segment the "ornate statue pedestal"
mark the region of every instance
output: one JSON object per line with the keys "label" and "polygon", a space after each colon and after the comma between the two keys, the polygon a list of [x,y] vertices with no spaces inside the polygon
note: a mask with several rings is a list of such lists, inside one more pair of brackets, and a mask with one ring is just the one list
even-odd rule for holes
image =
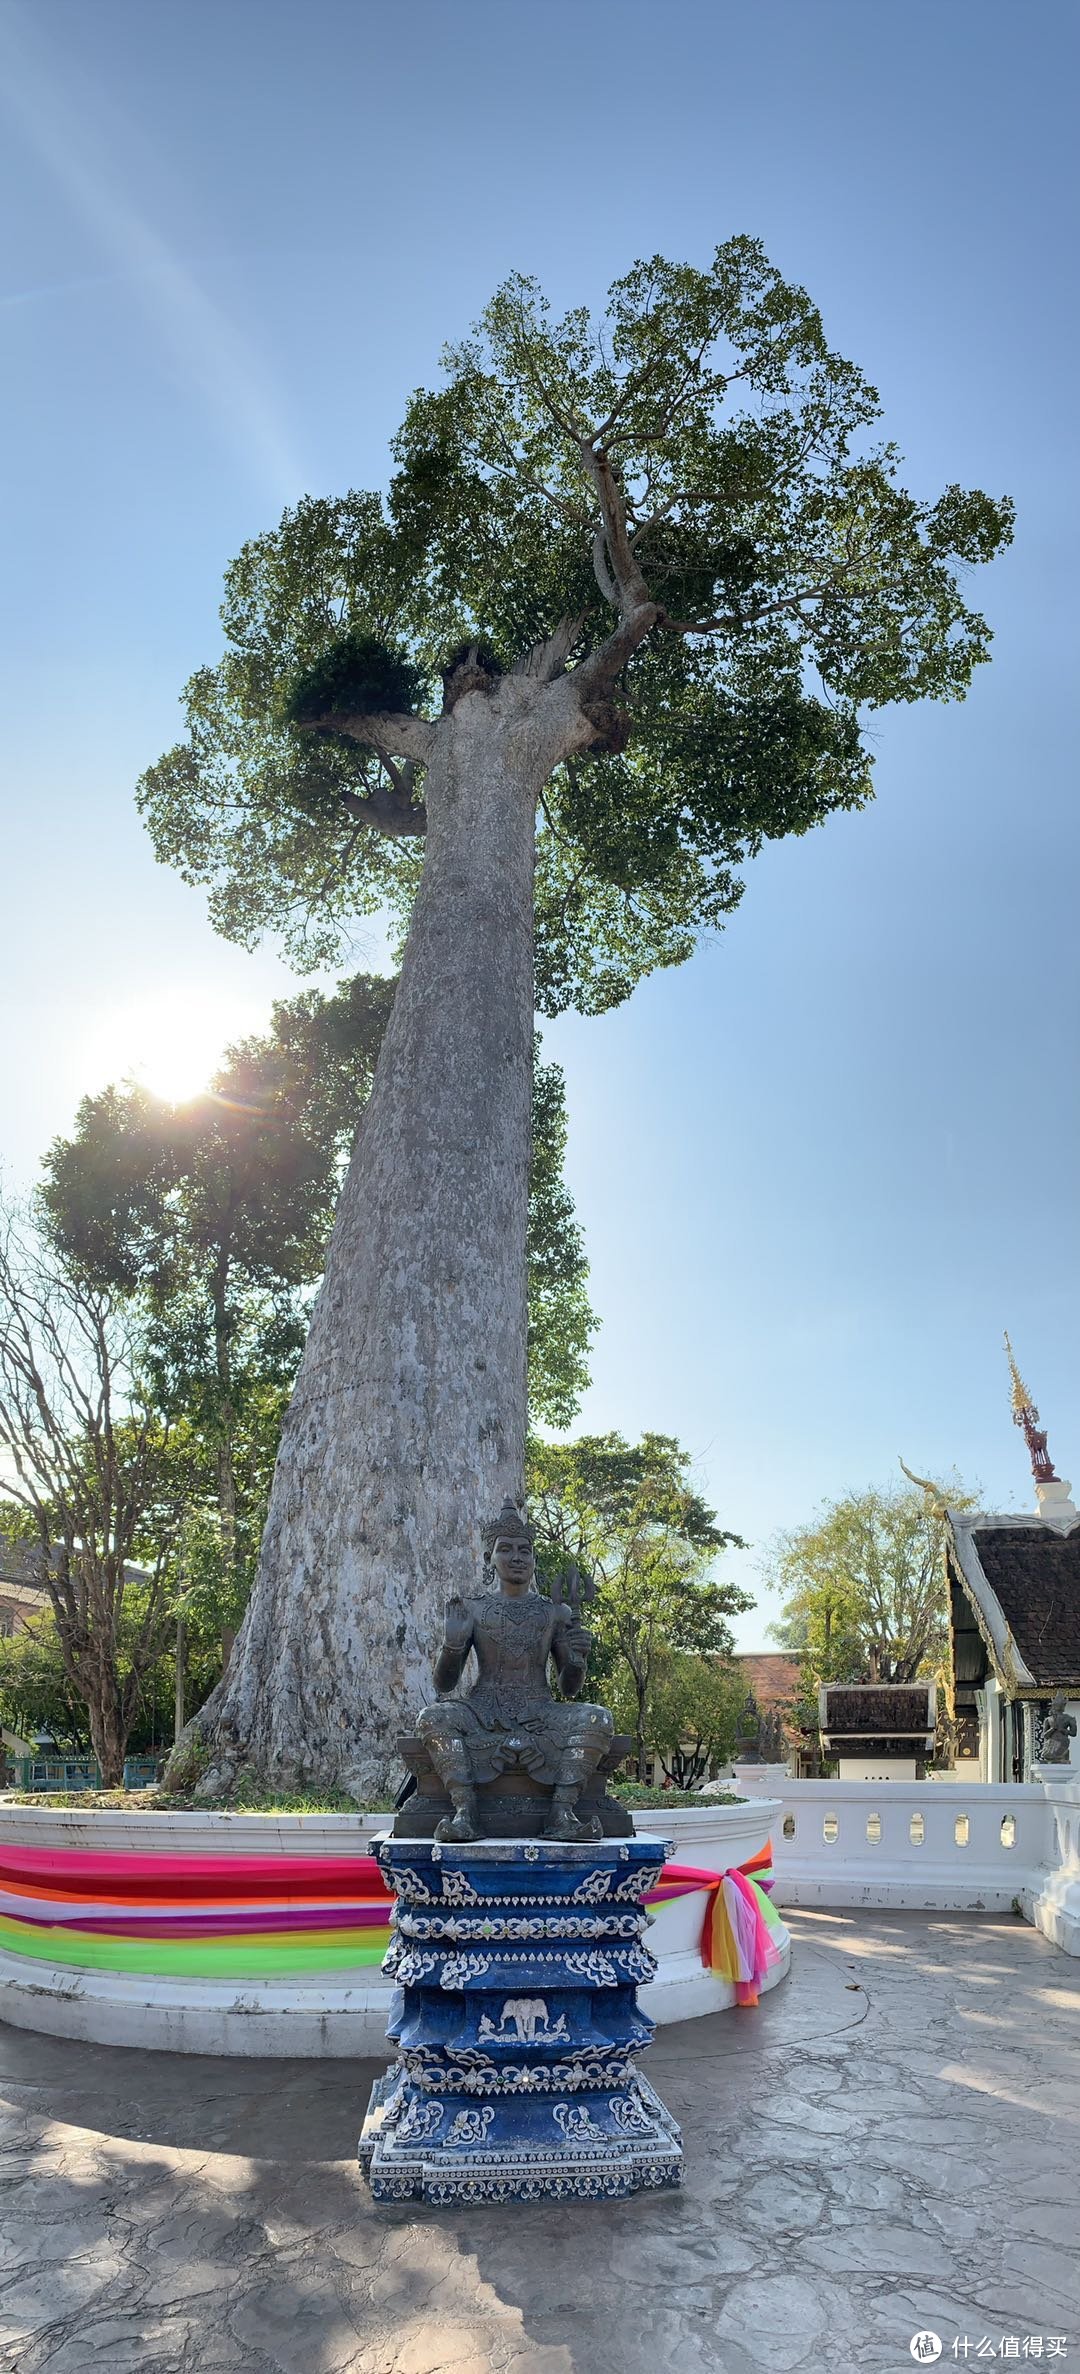
{"label": "ornate statue pedestal", "polygon": [[653,2022],[637,2007],[636,1986],[653,1975],[656,1965],[641,1943],[647,1917],[640,1900],[666,1859],[662,1840],[640,1836],[585,1844],[509,1839],[454,1845],[387,1836],[373,1842],[385,1878],[395,1894],[394,1935],[383,1968],[398,1981],[388,2030],[400,2057],[372,2089],[358,2154],[375,2199],[421,2198],[434,2203],[562,2197],[611,2198],[681,2182],[682,2150],[678,2127],[633,2064],[653,2036]]}

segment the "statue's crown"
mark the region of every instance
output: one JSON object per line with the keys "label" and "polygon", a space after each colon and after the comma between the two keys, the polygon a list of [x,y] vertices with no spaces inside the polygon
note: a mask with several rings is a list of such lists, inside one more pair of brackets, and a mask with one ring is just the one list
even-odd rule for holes
{"label": "statue's crown", "polygon": [[513,1500],[506,1498],[497,1517],[489,1520],[483,1527],[484,1544],[489,1556],[497,1539],[507,1535],[528,1538],[531,1543],[535,1540],[534,1529],[527,1515]]}

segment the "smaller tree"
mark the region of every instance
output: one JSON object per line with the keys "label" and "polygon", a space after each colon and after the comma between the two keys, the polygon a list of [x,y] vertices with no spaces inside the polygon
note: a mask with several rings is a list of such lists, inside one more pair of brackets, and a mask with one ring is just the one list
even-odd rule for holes
{"label": "smaller tree", "polygon": [[680,1789],[692,1789],[707,1778],[711,1766],[728,1761],[734,1748],[745,1698],[745,1686],[738,1669],[718,1657],[705,1657],[678,1651],[665,1651],[656,1660],[649,1712],[649,1742],[659,1757],[665,1777]]}
{"label": "smaller tree", "polygon": [[672,1649],[704,1657],[729,1655],[733,1644],[726,1618],[753,1604],[734,1584],[715,1580],[711,1571],[717,1553],[726,1546],[743,1546],[739,1536],[716,1527],[715,1515],[691,1486],[689,1457],[674,1438],[647,1432],[636,1446],[614,1433],[562,1445],[532,1444],[528,1475],[537,1515],[540,1571],[573,1561],[592,1571],[599,1587],[594,1614],[598,1655],[593,1670],[610,1683],[617,1709],[622,1698],[628,1709],[638,1776],[646,1779],[650,1752],[650,1717],[660,1660]]}
{"label": "smaller tree", "polygon": [[368,1093],[394,984],[361,974],[328,999],[311,992],[274,1008],[271,1033],[232,1047],[205,1093],[179,1106],[166,1105],[137,1084],[110,1087],[80,1103],[73,1136],[55,1141],[45,1160],[40,1205],[48,1232],[63,1258],[95,1289],[143,1300],[152,1319],[143,1341],[159,1395],[186,1411],[213,1456],[223,1587],[243,1607],[265,1504],[247,1490],[242,1456],[250,1400],[275,1383],[287,1400],[304,1338],[304,1292],[321,1273],[341,1171]]}
{"label": "smaller tree", "polygon": [[[944,1498],[917,1487],[869,1488],[826,1505],[816,1521],[780,1536],[771,1557],[771,1579],[785,1597],[780,1617],[769,1630],[780,1645],[800,1655],[808,1682],[903,1682],[936,1675],[946,1658],[948,1615],[944,1568]],[[949,1505],[965,1508],[973,1502],[959,1487],[948,1490]]]}
{"label": "smaller tree", "polygon": [[[122,1297],[93,1289],[41,1241],[6,1217],[0,1242],[0,1454],[8,1490],[41,1554],[41,1575],[54,1617],[65,1673],[87,1711],[91,1742],[107,1787],[122,1781],[124,1753],[144,1678],[160,1654],[171,1617],[176,1581],[175,1551],[192,1483],[175,1430],[146,1389],[139,1333]],[[150,1542],[154,1547],[149,1569],[137,1569],[134,1559]],[[137,1619],[124,1628],[137,1595]]]}
{"label": "smaller tree", "polygon": [[[80,1103],[72,1136],[55,1140],[45,1159],[38,1203],[47,1234],[64,1261],[94,1289],[142,1301],[145,1310],[144,1357],[154,1391],[171,1409],[184,1411],[210,1460],[218,1523],[216,1594],[227,1634],[241,1623],[259,1544],[280,1429],[306,1333],[311,1294],[322,1269],[342,1175],[364,1110],[395,987],[394,980],[358,974],[328,996],[310,990],[273,1006],[269,1031],[229,1049],[208,1090],[183,1105],[170,1106],[136,1083],[113,1085]],[[557,1064],[534,1067],[532,1153],[528,1215],[530,1404],[537,1420],[561,1427],[571,1422],[588,1379],[587,1351],[596,1324],[587,1295],[588,1264],[562,1168],[567,1132],[563,1075]]]}
{"label": "smaller tree", "polygon": [[87,1711],[66,1670],[54,1614],[46,1609],[8,1637],[0,1638],[0,1721],[31,1744],[38,1732],[50,1734],[58,1746],[75,1754],[84,1754],[90,1744]]}

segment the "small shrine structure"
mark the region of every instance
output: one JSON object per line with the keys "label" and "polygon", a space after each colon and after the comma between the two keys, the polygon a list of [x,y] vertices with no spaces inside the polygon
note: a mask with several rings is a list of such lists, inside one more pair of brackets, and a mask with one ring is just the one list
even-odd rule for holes
{"label": "small shrine structure", "polygon": [[937,1692],[935,1683],[921,1681],[912,1683],[822,1684],[819,1689],[819,1733],[824,1753],[839,1760],[839,1779],[860,1781],[914,1780],[922,1777],[925,1763],[934,1751],[937,1715]]}

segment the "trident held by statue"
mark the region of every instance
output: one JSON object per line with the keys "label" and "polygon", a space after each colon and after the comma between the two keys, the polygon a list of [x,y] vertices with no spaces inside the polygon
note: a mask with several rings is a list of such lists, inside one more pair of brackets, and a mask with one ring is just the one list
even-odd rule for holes
{"label": "trident held by statue", "polygon": [[590,1603],[596,1597],[596,1585],[592,1575],[583,1575],[576,1563],[572,1562],[561,1573],[553,1575],[550,1584],[550,1597],[554,1607],[562,1609],[567,1605],[567,1598],[564,1594],[564,1585],[568,1586],[568,1603],[573,1623],[580,1623],[582,1602]]}

